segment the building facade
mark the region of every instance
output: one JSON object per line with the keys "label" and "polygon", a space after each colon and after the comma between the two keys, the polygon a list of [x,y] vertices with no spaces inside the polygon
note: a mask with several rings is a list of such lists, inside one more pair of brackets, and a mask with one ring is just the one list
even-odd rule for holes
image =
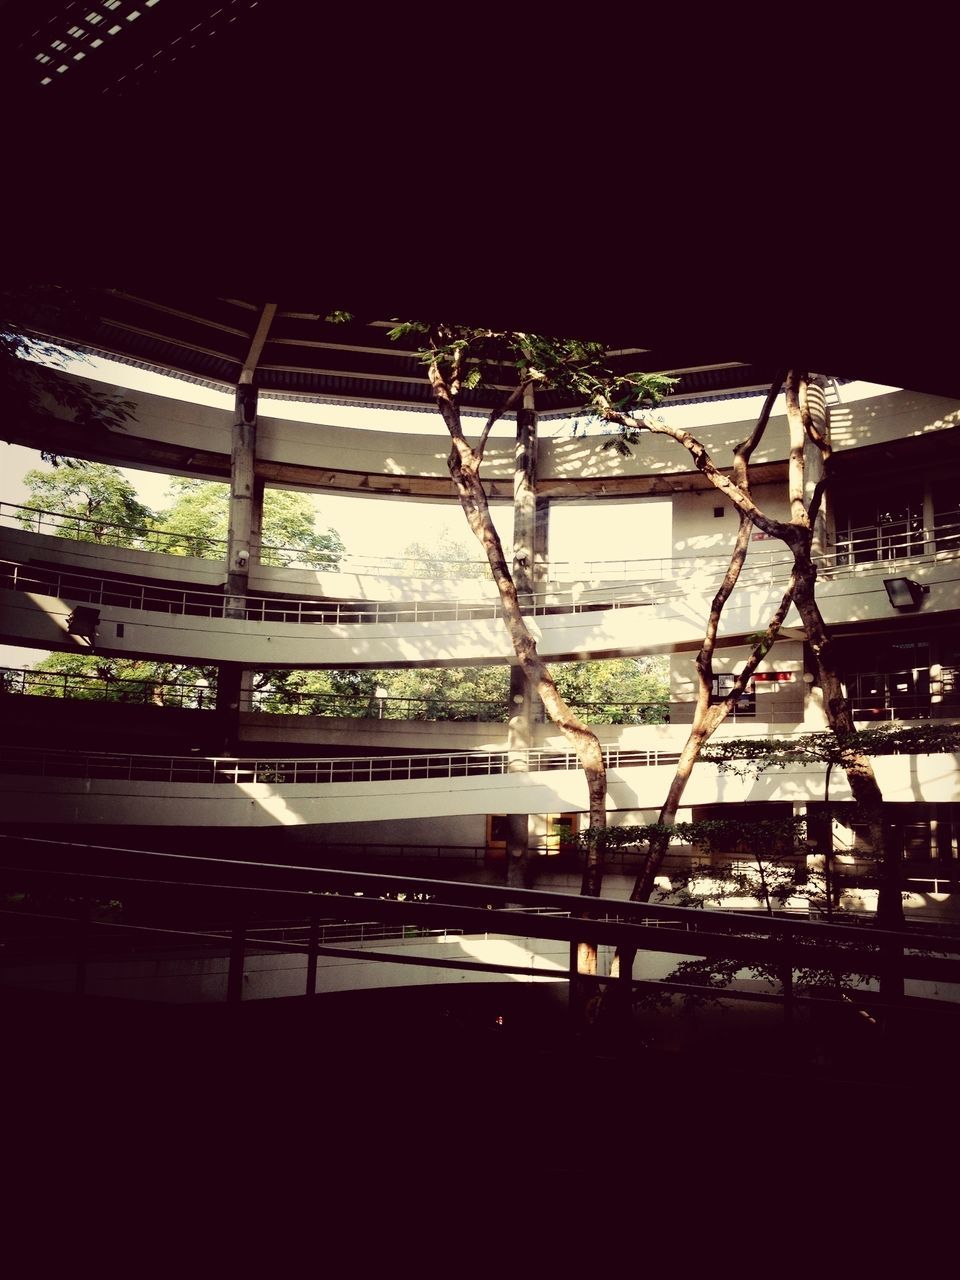
{"label": "building facade", "polygon": [[[231,483],[230,537],[197,556],[168,555],[158,542],[138,548],[76,539],[77,525],[5,503],[1,532],[0,639],[8,645],[174,661],[217,669],[216,685],[157,696],[149,706],[44,685],[35,672],[7,670],[5,678],[3,825],[6,832],[145,848],[181,848],[469,879],[503,880],[518,857],[528,885],[574,888],[580,881],[574,833],[585,824],[586,787],[567,743],[523,695],[497,719],[430,720],[422,708],[385,715],[382,699],[343,714],[268,714],[256,689],[271,670],[508,665],[513,655],[492,582],[483,577],[432,577],[400,555],[404,503],[452,496],[442,424],[426,414],[422,434],[322,426],[275,417],[242,385],[235,412],[194,404],[185,383],[183,400],[136,392],[133,421],[74,442],[81,457]],[[530,624],[544,658],[558,662],[665,653],[670,663],[669,709],[656,717],[625,707],[621,723],[597,727],[608,760],[608,806],[614,826],[654,821],[693,715],[694,659],[737,524],[736,515],[672,440],[647,435],[628,457],[602,448],[596,436],[542,437],[532,467]],[[817,532],[818,594],[858,724],[913,724],[960,719],[960,487],[960,405],[939,396],[823,379],[820,383],[839,475]],[[739,780],[701,763],[688,787],[680,817],[804,815],[837,862],[836,904],[869,911],[873,889],[845,779],[808,766]],[[949,913],[960,867],[960,776],[954,756],[890,756],[877,762],[892,830],[902,852],[907,907],[934,916]],[[380,562],[344,561],[328,570],[264,562],[261,528],[263,493],[270,487],[355,494],[385,531]],[[720,736],[785,736],[825,728],[822,698],[795,611]],[[551,558],[550,517],[563,507],[668,502],[672,556],[645,557],[642,544],[617,545],[607,559],[559,562]],[[779,601],[790,569],[786,548],[755,532],[740,585],[725,611],[715,666],[721,697]],[[753,495],[764,512],[788,518],[786,417],[775,411],[754,462]],[[741,399],[700,404],[695,432],[722,467],[752,426]],[[509,503],[514,491],[515,440],[507,427],[491,444],[483,472],[491,498]],[[612,859],[606,892],[627,895],[638,855],[626,852]],[[14,429],[10,438],[39,448],[46,442]]]}

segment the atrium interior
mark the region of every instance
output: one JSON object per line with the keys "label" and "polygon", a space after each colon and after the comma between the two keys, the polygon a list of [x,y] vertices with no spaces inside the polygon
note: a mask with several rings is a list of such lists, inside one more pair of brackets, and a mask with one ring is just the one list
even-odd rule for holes
{"label": "atrium interior", "polygon": [[[659,673],[660,687],[644,698],[571,694],[572,709],[595,731],[603,756],[608,834],[591,970],[582,961],[584,923],[576,904],[592,849],[591,802],[580,758],[519,662],[497,577],[479,549],[459,559],[408,534],[425,503],[461,513],[448,462],[451,440],[412,340],[398,344],[387,325],[229,298],[202,306],[102,290],[94,319],[67,315],[30,335],[111,364],[116,385],[57,372],[63,395],[7,419],[4,435],[16,447],[156,477],[229,486],[225,534],[193,541],[151,525],[123,526],[22,498],[0,504],[0,642],[21,656],[3,669],[2,839],[9,925],[2,984],[17,1018],[48,997],[83,997],[85,1029],[115,1046],[111,1009],[188,1010],[210,1016],[192,1029],[225,1066],[262,1034],[301,1037],[271,1011],[323,994],[328,1028],[355,1026],[337,1000],[362,993],[371,1022],[426,1057],[453,1044],[501,1070],[502,1048],[482,1037],[511,1023],[517,1061],[548,1061],[560,1007],[623,1048],[623,1017],[604,1002],[624,984],[631,996],[629,1052],[664,1082],[677,1070],[691,1031],[656,1031],[643,1001],[683,1002],[676,978],[685,964],[726,974],[726,1010],[695,1033],[722,1041],[734,1074],[762,1026],[822,1028],[822,1001],[801,986],[802,960],[779,961],[783,947],[839,946],[837,928],[868,939],[883,885],[845,768],[792,758],[760,771],[729,771],[715,754],[696,763],[674,815],[677,833],[647,895],[630,901],[648,854],[640,832],[656,823],[698,715],[731,700],[713,745],[829,738],[830,711],[803,618],[785,597],[791,549],[753,524],[740,578],[721,615],[706,704],[698,705],[697,655],[739,530],[736,508],[676,437],[689,431],[728,477],[736,448],[770,414],[750,462],[750,499],[774,523],[817,490],[824,460],[811,435],[797,458],[781,373],[743,362],[669,363],[656,351],[617,351],[611,359],[677,380],[653,415],[675,434],[641,431],[617,449],[610,434],[570,426],[574,406],[553,390],[533,394],[491,431],[482,473],[528,632],[553,670],[633,661]],[[831,483],[810,530],[818,602],[857,730],[917,731],[913,744],[874,758],[905,928],[916,946],[897,961],[911,1018],[956,1003],[954,944],[960,891],[959,757],[935,738],[960,721],[959,398],[812,373],[803,377],[808,415],[831,447]],[[310,560],[270,533],[270,494],[350,500],[378,549],[333,548]],[[856,982],[856,1017],[883,1019],[885,962],[874,948]],[[499,694],[461,698],[448,686],[463,670],[499,672]],[[83,387],[129,402],[121,419],[82,420]],[[498,386],[464,393],[464,432],[479,437]],[[757,848],[743,832],[764,821],[804,833],[798,845]],[[421,683],[400,696],[363,678],[371,672],[413,673]],[[335,1076],[370,1070],[370,1023]],[[171,678],[116,675],[123,660],[179,672]],[[29,654],[83,657],[74,671],[31,663]],[[777,1040],[784,1080],[797,1070],[796,1041]],[[756,659],[750,656],[782,603],[780,634]],[[338,685],[295,684],[290,673],[336,673]],[[552,1085],[558,1104],[575,1068],[567,1056]],[[39,1045],[65,1025],[46,1005]],[[864,1061],[844,1038],[834,1069]],[[718,831],[705,861],[696,828]],[[223,1039],[223,1013],[248,1010]]]}

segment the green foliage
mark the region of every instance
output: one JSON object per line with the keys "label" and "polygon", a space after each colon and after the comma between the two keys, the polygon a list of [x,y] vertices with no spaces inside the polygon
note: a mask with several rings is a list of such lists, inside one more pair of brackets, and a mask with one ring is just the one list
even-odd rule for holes
{"label": "green foliage", "polygon": [[[135,488],[117,468],[101,464],[87,464],[82,467],[64,467],[48,472],[33,469],[23,477],[30,494],[30,505],[36,509],[54,513],[62,517],[71,537],[77,540],[99,542],[106,540],[128,546],[135,545],[154,520],[154,513],[139,501]],[[36,528],[35,520],[25,511],[17,516],[22,526],[29,529]]]}
{"label": "green foliage", "polygon": [[395,704],[383,713],[392,717],[431,720],[472,720],[506,722],[509,691],[509,672],[505,666],[453,668],[413,668],[379,673],[383,678],[380,687],[387,689],[389,697],[410,700],[406,703]]}
{"label": "green foliage", "polygon": [[388,333],[393,341],[416,341],[419,357],[426,365],[435,363],[451,385],[458,379],[460,389],[471,390],[481,387],[512,387],[528,380],[543,388],[563,392],[579,403],[578,412],[599,416],[612,406],[624,413],[655,404],[676,384],[677,379],[657,374],[624,371],[614,368],[603,343],[573,338],[559,338],[519,331],[502,331],[441,323],[399,322]]}
{"label": "green foliage", "polygon": [[[332,528],[323,533],[316,533],[314,507],[307,496],[293,491],[267,489],[264,498],[262,563],[269,565],[297,564],[318,569],[336,567],[346,549],[338,534]],[[224,484],[194,479],[178,479],[171,482],[170,492],[174,499],[173,504],[157,518],[155,527],[168,536],[164,548],[170,554],[202,556],[221,546],[227,540],[229,515],[229,487]]]}
{"label": "green foliage", "polygon": [[80,700],[111,701],[138,704],[185,706],[212,705],[215,697],[216,667],[199,667],[173,662],[112,658],[89,653],[53,653],[33,667],[36,676],[26,689],[26,693]]}
{"label": "green foliage", "polygon": [[[363,671],[297,671],[264,673],[264,686],[257,699],[261,710],[276,712],[398,719],[504,722],[508,719],[509,671],[505,665],[480,667],[383,669]],[[568,702],[588,710],[592,720],[601,723],[655,722],[660,705],[666,706],[666,686],[657,671],[660,659],[652,659],[649,669],[643,660],[615,660],[592,663],[558,664],[554,672],[558,689]],[[645,703],[644,711],[614,705],[621,702]]]}
{"label": "green foliage", "polygon": [[444,530],[436,541],[429,547],[417,542],[408,543],[401,553],[404,559],[403,570],[416,576],[434,579],[471,579],[490,578],[491,574],[487,563],[478,559],[479,552],[454,539]]}
{"label": "green foliage", "polygon": [[669,660],[665,654],[646,657],[552,664],[551,669],[559,692],[568,704],[585,713],[592,723],[604,724],[667,723],[669,715]]}
{"label": "green foliage", "polygon": [[303,670],[265,673],[264,687],[258,695],[258,705],[263,711],[354,717],[376,717],[392,719],[505,721],[509,683],[507,668],[499,666],[473,668],[429,668],[329,671]]}
{"label": "green foliage", "polygon": [[666,836],[669,843],[693,846],[712,854],[722,852],[751,857],[760,856],[765,857],[781,855],[788,851],[801,849],[806,839],[806,818],[792,816],[751,821],[736,819],[705,819],[667,824],[656,823],[613,826],[601,831],[591,828],[578,834],[577,842],[584,849],[591,847],[600,839],[607,850],[640,851],[652,842]]}
{"label": "green foliage", "polygon": [[932,754],[960,751],[960,726],[931,721],[925,725],[907,728],[888,726],[862,730],[843,736],[827,731],[805,734],[790,738],[713,739],[702,751],[701,760],[716,764],[720,772],[729,772],[741,777],[755,777],[768,768],[785,768],[796,765],[836,765],[846,768],[857,755]]}
{"label": "green foliage", "polygon": [[[156,514],[138,500],[136,490],[118,468],[101,464],[87,464],[81,467],[63,467],[50,472],[31,470],[23,479],[30,492],[30,507],[59,515],[62,530],[77,541],[105,541],[118,546],[160,548],[167,554],[215,557],[222,556],[227,538],[229,514],[229,488],[224,484],[194,479],[173,479],[169,490],[175,501],[166,511]],[[346,550],[337,531],[316,532],[314,507],[307,496],[296,492],[269,489],[264,496],[262,563],[270,565],[297,564],[316,569],[336,568]],[[36,518],[25,511],[17,516],[22,527],[36,529]]]}

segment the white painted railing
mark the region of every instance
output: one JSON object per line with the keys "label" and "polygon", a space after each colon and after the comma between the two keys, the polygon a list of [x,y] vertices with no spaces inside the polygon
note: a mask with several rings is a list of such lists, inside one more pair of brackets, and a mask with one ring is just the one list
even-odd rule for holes
{"label": "white painted railing", "polygon": [[[84,780],[117,779],[139,782],[218,784],[323,784],[415,780],[508,774],[512,760],[532,771],[576,770],[580,766],[574,753],[539,750],[523,752],[467,752],[397,756],[330,758],[255,758],[141,755],[7,747],[0,749],[0,768],[8,775],[80,778]],[[603,752],[608,768],[675,764],[680,757],[676,751],[609,749]]]}

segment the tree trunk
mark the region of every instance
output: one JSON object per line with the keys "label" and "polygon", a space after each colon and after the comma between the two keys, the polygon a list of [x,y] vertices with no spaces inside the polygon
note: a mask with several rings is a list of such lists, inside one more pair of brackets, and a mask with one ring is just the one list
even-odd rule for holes
{"label": "tree trunk", "polygon": [[[601,408],[605,418],[631,430],[667,435],[685,448],[703,475],[761,530],[787,544],[794,558],[794,574],[797,582],[795,602],[817,662],[828,722],[840,742],[854,731],[853,719],[832,659],[828,635],[815,599],[816,570],[811,557],[812,530],[829,475],[830,445],[825,433],[812,419],[807,402],[807,374],[793,369],[787,374],[785,394],[790,435],[788,482],[791,522],[773,520],[758,508],[736,474],[729,479],[716,467],[702,443],[689,433],[658,421],[638,421],[614,410],[608,403]],[[848,751],[843,763],[849,784],[867,826],[872,847],[879,866],[878,923],[887,928],[902,928],[903,918],[899,862],[887,852],[883,820],[882,795],[870,761],[863,753]],[[803,444],[808,439],[819,451],[824,463],[824,476],[816,485],[808,506],[804,504]]]}
{"label": "tree trunk", "polygon": [[[900,864],[893,851],[887,848],[883,811],[883,797],[869,757],[859,751],[849,749],[844,752],[842,765],[861,818],[867,827],[869,843],[878,864],[879,878],[877,921],[882,928],[901,931],[904,926]],[[828,724],[841,743],[855,733],[855,726],[849,702],[845,696],[832,657],[833,647],[815,599],[814,588],[816,570],[805,547],[794,551],[797,574],[796,606],[817,665]]]}
{"label": "tree trunk", "polygon": [[[602,887],[606,804],[606,768],[599,739],[572,711],[561,696],[525,622],[515,584],[479,476],[482,447],[494,418],[489,420],[477,451],[463,438],[458,411],[435,368],[431,370],[431,379],[440,410],[452,439],[447,465],[469,526],[485,552],[500,598],[503,617],[520,667],[542,701],[547,715],[570,743],[587,777],[590,831],[581,884],[581,894],[599,896]],[[596,945],[591,942],[578,944],[579,972],[590,974],[596,973]]]}

